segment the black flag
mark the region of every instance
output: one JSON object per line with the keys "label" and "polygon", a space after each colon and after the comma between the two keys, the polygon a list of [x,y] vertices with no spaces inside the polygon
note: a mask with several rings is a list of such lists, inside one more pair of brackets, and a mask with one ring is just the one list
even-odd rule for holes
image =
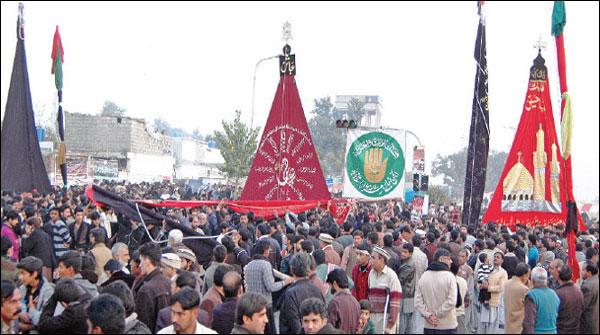
{"label": "black flag", "polygon": [[464,199],[462,215],[462,225],[468,225],[478,223],[480,213],[485,184],[489,146],[489,133],[488,86],[488,76],[486,54],[485,19],[482,10],[482,2],[479,2],[479,22],[475,47],[475,52],[474,56],[477,64],[475,82],[470,131],[467,163],[464,192]]}
{"label": "black flag", "polygon": [[[163,220],[165,220],[169,229],[180,229],[185,237],[194,236],[201,236],[190,227],[145,207],[138,205],[137,207],[135,202],[122,197],[115,193],[111,192],[96,185],[89,185],[86,191],[86,196],[101,206],[107,206],[112,208],[117,212],[130,219],[140,222],[142,218],[145,224],[161,225]],[[216,239],[186,239],[183,243],[195,253],[199,264],[208,266],[212,258],[212,250],[217,244]]]}
{"label": "black flag", "polygon": [[23,18],[23,5],[19,4],[19,17],[17,23],[17,45],[3,123],[1,138],[1,172],[0,176],[2,189],[20,192],[31,192],[34,188],[41,192],[49,192],[51,188],[49,179],[43,161],[37,136],[28,75],[24,41]]}

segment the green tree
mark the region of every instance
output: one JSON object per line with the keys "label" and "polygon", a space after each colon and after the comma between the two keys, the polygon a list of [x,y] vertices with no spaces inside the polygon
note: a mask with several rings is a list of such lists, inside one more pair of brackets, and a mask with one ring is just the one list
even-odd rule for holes
{"label": "green tree", "polygon": [[[452,200],[458,200],[462,199],[464,188],[466,170],[467,152],[467,147],[463,149],[455,153],[445,156],[438,155],[432,164],[432,175],[435,176],[443,175],[444,183],[450,187]],[[500,152],[492,150],[488,156],[486,179],[485,192],[489,192],[494,190],[498,182],[508,154],[505,152]]]}
{"label": "green tree", "polygon": [[170,135],[171,126],[168,121],[162,118],[155,118],[153,122],[153,126],[155,130],[162,133],[166,135]]}
{"label": "green tree", "polygon": [[315,106],[311,112],[312,116],[308,123],[309,127],[322,169],[326,176],[339,176],[343,174],[343,169],[345,146],[345,130],[341,129],[336,129],[335,121],[343,117],[343,113],[341,113],[334,108],[330,97],[319,98],[314,100]]}
{"label": "green tree", "polygon": [[458,199],[462,197],[466,170],[466,162],[467,156],[465,147],[461,151],[445,156],[438,155],[432,163],[432,176],[436,176],[443,175],[444,184],[449,186],[451,191],[451,197],[454,199]]}
{"label": "green tree", "polygon": [[213,136],[218,148],[221,152],[225,163],[219,166],[219,170],[232,180],[237,189],[240,185],[240,179],[247,176],[252,165],[257,145],[257,139],[259,131],[259,127],[251,129],[244,123],[240,119],[241,112],[238,110],[233,122],[222,121],[223,132],[219,131],[215,131]]}
{"label": "green tree", "polygon": [[188,132],[181,128],[171,128],[165,133],[168,135],[174,137],[190,137],[190,135]]}
{"label": "green tree", "polygon": [[[34,110],[35,111],[36,127],[42,127],[45,131],[45,141],[52,141],[55,147],[59,144],[58,134],[58,127],[57,118],[58,110],[54,111],[46,105],[41,105],[36,104]],[[64,113],[65,115],[69,112],[65,110]]]}
{"label": "green tree", "polygon": [[500,179],[508,154],[507,152],[492,151],[488,158],[487,166],[486,179],[485,192],[490,192],[495,191],[496,186]]}
{"label": "green tree", "polygon": [[446,204],[450,203],[450,198],[444,186],[436,185],[432,185],[428,187],[429,203],[432,204]]}
{"label": "green tree", "polygon": [[192,132],[191,137],[198,140],[203,140],[204,138],[201,133],[199,129],[197,128]]}
{"label": "green tree", "polygon": [[55,147],[57,146],[59,142],[59,138],[58,131],[56,126],[44,126],[45,134],[45,141],[49,141],[53,142]]}
{"label": "green tree", "polygon": [[105,101],[103,106],[102,109],[101,116],[106,116],[123,117],[127,111],[125,108],[120,107],[115,103],[111,101]]}
{"label": "green tree", "polygon": [[347,107],[348,107],[347,112],[347,116],[348,120],[355,120],[357,124],[359,124],[363,117],[365,113],[364,107],[365,103],[356,98],[353,98],[348,102]]}
{"label": "green tree", "polygon": [[193,133],[191,133],[181,128],[177,128],[172,126],[169,122],[162,118],[156,118],[153,122],[153,128],[164,135],[174,137],[191,137],[197,139],[202,140],[202,136],[198,128],[195,129]]}

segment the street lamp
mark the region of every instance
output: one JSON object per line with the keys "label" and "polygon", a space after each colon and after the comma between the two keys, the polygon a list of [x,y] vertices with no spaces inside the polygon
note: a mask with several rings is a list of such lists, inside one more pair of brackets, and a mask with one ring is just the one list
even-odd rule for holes
{"label": "street lamp", "polygon": [[[405,133],[406,133],[410,134],[416,138],[418,142],[420,147],[422,147],[421,141],[420,140],[416,134],[411,131],[405,129]],[[405,149],[406,147],[406,134],[405,136]]]}
{"label": "street lamp", "polygon": [[250,129],[252,129],[253,125],[254,110],[255,104],[255,92],[256,78],[258,66],[264,61],[277,58],[279,57],[279,55],[275,55],[275,56],[268,57],[260,59],[256,64],[254,72],[253,82],[252,97],[252,109],[251,120]]}
{"label": "street lamp", "polygon": [[[274,56],[263,58],[259,60],[256,64],[255,68],[253,81],[252,98],[252,109],[250,129],[252,129],[253,125],[254,110],[255,102],[255,91],[256,77],[258,66],[264,61],[272,59],[279,58],[281,55],[274,55]],[[291,28],[291,24],[287,21],[283,24],[282,33],[282,40],[284,40],[287,46],[289,40],[292,39]]]}

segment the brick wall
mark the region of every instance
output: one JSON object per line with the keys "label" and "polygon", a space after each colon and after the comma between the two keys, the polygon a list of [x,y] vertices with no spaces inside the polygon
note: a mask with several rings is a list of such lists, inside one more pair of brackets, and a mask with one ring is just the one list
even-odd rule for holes
{"label": "brick wall", "polygon": [[123,154],[131,150],[131,120],[123,118],[119,125],[116,117],[106,117],[95,115],[88,115],[76,113],[66,113],[65,118],[65,141],[67,152],[96,153],[111,152]]}
{"label": "brick wall", "polygon": [[153,130],[146,130],[147,128],[144,122],[133,120],[131,123],[131,151],[137,153],[160,155],[172,156],[172,147],[171,143],[167,137],[157,133],[151,133]]}
{"label": "brick wall", "polygon": [[146,125],[144,120],[124,117],[119,121],[117,117],[107,117],[96,115],[88,115],[76,113],[65,113],[65,137],[67,152],[85,153],[100,156],[118,156],[125,159],[127,152],[161,155],[172,155],[170,142],[167,137],[157,134],[152,134],[146,131]]}

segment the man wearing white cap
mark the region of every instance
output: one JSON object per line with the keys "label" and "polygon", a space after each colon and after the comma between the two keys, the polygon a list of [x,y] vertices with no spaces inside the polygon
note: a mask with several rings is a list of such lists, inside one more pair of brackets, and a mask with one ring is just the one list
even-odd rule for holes
{"label": "man wearing white cap", "polygon": [[168,240],[167,244],[175,250],[181,247],[186,247],[183,243],[183,234],[181,230],[177,229],[173,229],[169,232],[168,236]]}
{"label": "man wearing white cap", "polygon": [[202,289],[204,285],[203,277],[205,273],[202,266],[198,265],[196,256],[194,252],[190,249],[186,247],[183,247],[176,250],[177,255],[181,258],[181,270],[190,272],[196,279],[196,286],[195,288],[202,298]]}
{"label": "man wearing white cap", "polygon": [[372,269],[369,275],[369,300],[372,306],[371,315],[371,319],[375,325],[375,332],[380,334],[383,333],[391,334],[396,332],[398,324],[402,291],[400,282],[395,272],[386,265],[391,256],[387,251],[377,246],[374,246],[371,254],[372,260]]}
{"label": "man wearing white cap", "polygon": [[161,271],[166,277],[172,281],[175,279],[178,271],[181,270],[181,259],[177,254],[173,253],[164,253],[161,257]]}
{"label": "man wearing white cap", "polygon": [[331,235],[323,233],[319,235],[320,248],[325,252],[325,262],[333,264],[340,266],[341,260],[339,253],[333,248],[332,243],[335,241]]}
{"label": "man wearing white cap", "polygon": [[190,249],[186,247],[181,247],[176,250],[176,254],[180,257],[181,261],[181,269],[186,271],[203,272],[200,274],[204,275],[204,271],[201,266],[198,265],[196,256],[194,252]]}

